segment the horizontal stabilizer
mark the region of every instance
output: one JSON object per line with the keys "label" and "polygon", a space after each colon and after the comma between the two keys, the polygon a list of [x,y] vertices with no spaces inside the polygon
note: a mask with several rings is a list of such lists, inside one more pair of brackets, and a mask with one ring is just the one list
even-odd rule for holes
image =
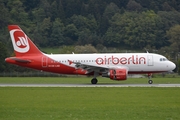
{"label": "horizontal stabilizer", "polygon": [[30,63],[32,61],[30,60],[25,59],[14,57],[10,57],[6,59],[6,61],[13,60],[17,62],[24,63]]}

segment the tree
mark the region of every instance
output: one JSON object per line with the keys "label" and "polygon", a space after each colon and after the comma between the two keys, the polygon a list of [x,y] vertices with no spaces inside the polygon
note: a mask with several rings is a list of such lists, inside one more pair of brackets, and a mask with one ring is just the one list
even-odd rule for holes
{"label": "tree", "polygon": [[63,21],[65,17],[64,10],[63,6],[64,7],[62,4],[62,0],[54,0],[51,5],[51,9],[50,10],[51,14],[51,18],[53,21],[57,18],[60,18],[62,20],[63,18]]}
{"label": "tree", "polygon": [[142,6],[134,0],[130,0],[127,5],[127,7],[126,5],[127,10],[132,11],[140,11],[142,8]]}
{"label": "tree", "polygon": [[10,21],[10,23],[16,24],[27,25],[29,23],[28,18],[28,14],[25,12],[23,4],[20,0],[12,0],[14,1],[8,0],[7,7],[8,5],[9,10],[9,14],[11,18]]}
{"label": "tree", "polygon": [[157,14],[160,16],[163,22],[164,26],[164,30],[167,31],[168,30],[173,26],[177,24],[180,24],[180,12],[174,11],[159,11]]}
{"label": "tree", "polygon": [[123,45],[129,46],[132,48],[139,48],[141,49],[148,45],[153,46],[157,46],[155,47],[160,48],[163,44],[163,40],[165,39],[158,39],[163,35],[161,18],[153,11],[147,11],[145,12],[140,13],[136,12],[126,12],[123,14],[115,14],[112,18],[110,24],[110,26],[105,35],[105,44],[108,45],[121,46],[125,46]]}
{"label": "tree", "polygon": [[177,70],[180,75],[180,69],[179,71],[180,63],[179,65],[180,61],[179,57],[180,55],[180,25],[176,25],[172,27],[171,27],[169,31],[167,31],[167,35],[171,44],[170,46],[172,50],[175,55],[174,55],[176,60],[177,66]]}
{"label": "tree", "polygon": [[73,15],[70,19],[71,23],[73,23],[79,31],[83,31],[84,29],[88,29],[92,32],[96,32],[97,28],[98,28],[97,23],[94,17],[94,16],[89,14],[87,17],[79,15]]}
{"label": "tree", "polygon": [[0,41],[0,51],[4,51],[2,52],[0,52],[0,72],[4,72],[6,70],[7,64],[5,63],[5,59],[8,55],[8,53],[5,45]]}
{"label": "tree", "polygon": [[59,17],[58,5],[56,1],[54,1],[51,5],[51,11],[50,9],[51,13],[51,18],[53,21],[58,17]]}
{"label": "tree", "polygon": [[71,45],[71,44],[75,44],[77,42],[78,36],[78,30],[74,24],[69,24],[65,27],[64,31],[64,35],[66,40],[66,44]]}
{"label": "tree", "polygon": [[69,46],[64,45],[62,46],[60,46],[59,49],[59,53],[62,54],[72,54],[73,51],[74,53],[74,46],[71,46],[67,45]]}
{"label": "tree", "polygon": [[174,49],[172,50],[178,54],[180,51],[180,25],[176,25],[172,27],[171,27],[169,31],[167,31],[167,35],[171,44],[171,47]]}
{"label": "tree", "polygon": [[64,13],[66,19],[67,18],[68,18],[74,15],[74,14],[79,15],[80,15],[82,3],[82,0],[61,0],[61,3],[65,11],[64,10],[65,14]]}
{"label": "tree", "polygon": [[96,20],[93,15],[90,15],[90,13],[87,17],[79,15],[73,15],[70,19],[77,30],[76,35],[78,35],[78,39],[77,44],[79,45],[92,44],[96,43],[97,38],[98,40],[97,32],[98,26]]}
{"label": "tree", "polygon": [[90,30],[86,28],[87,29],[84,29],[78,33],[78,39],[77,44],[80,45],[84,45],[88,43],[89,44],[91,44],[93,40],[90,38],[91,34]]}
{"label": "tree", "polygon": [[88,45],[80,46],[75,46],[74,50],[75,49],[74,53],[75,52],[76,53],[97,53],[98,52],[95,47],[90,44],[86,44]]}
{"label": "tree", "polygon": [[64,30],[64,25],[59,18],[56,18],[54,22],[53,21],[52,30],[51,37],[48,41],[48,45],[51,46],[59,46],[65,43],[65,42],[63,34]]}
{"label": "tree", "polygon": [[49,11],[51,11],[50,8],[51,10],[50,2],[49,4],[48,0],[40,0],[40,6],[44,11],[46,16],[44,17],[51,17],[52,15],[53,14]]}
{"label": "tree", "polygon": [[23,2],[23,6],[25,6],[25,10],[27,11],[31,11],[33,9],[38,7],[40,3],[40,0],[20,0]]}
{"label": "tree", "polygon": [[105,34],[105,33],[107,30],[109,26],[109,21],[112,17],[113,16],[117,13],[120,13],[120,11],[119,7],[115,4],[111,2],[108,6],[107,4],[107,7],[106,7],[102,17],[102,19],[100,23],[100,28],[99,29],[101,34]]}
{"label": "tree", "polygon": [[106,0],[89,0],[88,5],[88,13],[94,15],[95,19],[98,21],[102,20],[101,19],[101,17],[104,11],[105,7],[107,4],[105,1]]}
{"label": "tree", "polygon": [[110,18],[116,14],[116,13],[120,13],[120,11],[119,7],[115,4],[111,2],[108,6],[107,4],[107,8],[106,6],[105,10],[103,14],[103,17],[106,17],[108,19],[112,19]]}
{"label": "tree", "polygon": [[0,21],[0,28],[2,28],[6,27],[7,23],[8,25],[9,17],[9,12],[5,5],[3,4],[5,3],[0,3],[0,9],[1,7],[0,12],[0,16],[1,14]]}
{"label": "tree", "polygon": [[35,28],[34,33],[34,37],[33,37],[39,46],[40,45],[42,47],[47,47],[48,45],[48,40],[50,40],[51,30],[52,25],[50,20],[50,16],[49,18],[45,18],[41,24],[39,22],[39,25]]}
{"label": "tree", "polygon": [[167,3],[169,2],[164,2],[162,6],[164,12],[165,11],[172,11],[174,9]]}
{"label": "tree", "polygon": [[45,12],[43,8],[39,7],[41,8],[37,8],[32,11],[32,15],[33,17],[31,18],[34,18],[34,21],[36,24],[37,25],[41,24],[44,19],[45,18],[46,18]]}

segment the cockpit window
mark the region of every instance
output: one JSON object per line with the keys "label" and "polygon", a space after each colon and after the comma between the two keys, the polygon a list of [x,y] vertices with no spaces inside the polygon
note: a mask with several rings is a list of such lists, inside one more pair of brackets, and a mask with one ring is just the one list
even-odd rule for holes
{"label": "cockpit window", "polygon": [[160,61],[167,61],[167,58],[160,58]]}

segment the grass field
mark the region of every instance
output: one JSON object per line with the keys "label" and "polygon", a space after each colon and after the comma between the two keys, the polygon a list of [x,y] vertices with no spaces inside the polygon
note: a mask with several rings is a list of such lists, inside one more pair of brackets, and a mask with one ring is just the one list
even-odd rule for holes
{"label": "grass field", "polygon": [[119,120],[117,119],[126,120],[180,120],[180,94],[179,96],[180,89],[178,88],[131,88],[133,87],[125,88],[63,88],[32,88],[18,87],[20,88],[12,87],[0,87],[0,119],[3,120],[60,120],[58,119],[67,120]]}
{"label": "grass field", "polygon": [[41,48],[40,50],[48,54],[52,54],[50,53],[56,54],[60,53],[60,48],[58,48],[54,47],[56,48]]}
{"label": "grass field", "polygon": [[[125,120],[180,120],[180,88],[173,88],[141,87],[113,88],[104,87],[80,88],[76,87],[71,88],[51,87],[47,88],[25,87],[0,87],[0,120],[60,120],[58,119],[67,120],[114,120],[118,119]],[[46,77],[42,78],[38,77],[0,77],[0,83],[73,83],[90,83],[91,78],[87,77],[63,77],[52,77],[54,78]],[[106,78],[98,78],[100,84],[104,84],[108,83],[119,84],[139,83],[146,84],[148,80],[145,78],[137,78],[139,79],[132,78],[122,82],[112,81]],[[154,83],[180,83],[179,78],[153,78]]]}
{"label": "grass field", "polygon": [[[92,82],[90,82],[92,78],[93,77],[80,77],[76,76],[72,77],[72,76],[70,77],[0,77],[0,83],[33,83],[44,83],[42,84],[50,83],[54,84],[73,83],[87,84]],[[148,83],[148,79],[146,78],[128,78],[127,80],[123,81],[114,81],[107,78],[98,77],[98,83],[103,84],[107,83],[122,84],[146,84]],[[175,84],[179,83],[180,85],[180,78],[152,78],[154,84],[159,84],[157,83],[166,84],[172,83],[170,84]]]}

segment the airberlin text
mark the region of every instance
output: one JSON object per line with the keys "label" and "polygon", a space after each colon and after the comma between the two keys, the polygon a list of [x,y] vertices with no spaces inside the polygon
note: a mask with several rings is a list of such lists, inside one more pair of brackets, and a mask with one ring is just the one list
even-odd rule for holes
{"label": "airberlin text", "polygon": [[144,57],[140,57],[137,55],[133,55],[129,57],[118,57],[114,56],[106,57],[107,56],[97,58],[96,61],[97,64],[100,65],[107,65],[114,64],[115,65],[120,64],[124,65],[129,64],[146,64],[146,58]]}

